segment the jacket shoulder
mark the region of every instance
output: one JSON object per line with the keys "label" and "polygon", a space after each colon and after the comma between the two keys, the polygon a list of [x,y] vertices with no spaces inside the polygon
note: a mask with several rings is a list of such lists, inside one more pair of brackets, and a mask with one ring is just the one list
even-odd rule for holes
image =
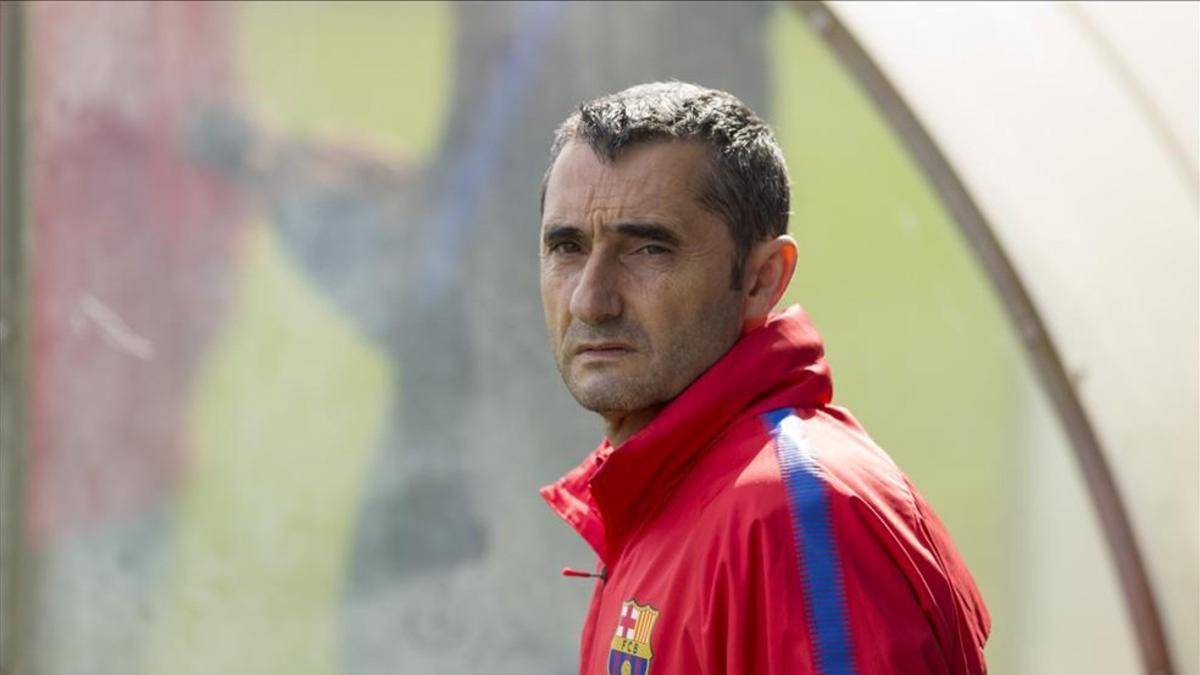
{"label": "jacket shoulder", "polygon": [[[853,644],[860,665],[873,661],[873,646],[863,636],[889,634],[896,640],[915,640],[908,648],[891,647],[914,654],[940,653],[936,660],[953,673],[983,672],[982,649],[991,623],[975,585],[944,527],[905,475],[848,414],[836,408],[774,411],[740,423],[729,435],[730,456],[742,458],[714,494],[705,515],[723,523],[725,545],[758,547],[761,559],[786,550],[789,563],[771,573],[778,583],[780,573],[795,580],[798,602],[809,609],[827,607],[833,614],[822,619],[821,625],[845,625],[848,633],[829,636],[830,645]],[[821,652],[820,635],[812,649]],[[912,672],[926,672],[914,665]]]}
{"label": "jacket shoulder", "polygon": [[[895,510],[909,517],[918,517],[913,493],[908,480],[888,455],[878,448],[854,421],[837,409],[789,409],[745,418],[732,427],[710,454],[716,467],[704,467],[708,485],[708,509],[734,509],[766,516],[795,506],[795,498],[823,498],[833,502],[864,500]],[[796,487],[808,488],[798,495]]]}

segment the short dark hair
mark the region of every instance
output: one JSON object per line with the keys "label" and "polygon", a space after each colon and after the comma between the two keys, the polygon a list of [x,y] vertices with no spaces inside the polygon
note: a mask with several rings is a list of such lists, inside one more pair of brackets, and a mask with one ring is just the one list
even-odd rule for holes
{"label": "short dark hair", "polygon": [[614,163],[624,151],[640,144],[662,139],[700,140],[712,149],[709,171],[698,197],[703,207],[725,219],[735,245],[732,287],[739,288],[747,257],[754,244],[787,233],[790,203],[789,179],[783,154],[768,125],[740,100],[729,93],[682,82],[673,81],[642,84],[582,104],[557,128],[542,186],[543,208],[546,185],[555,162],[566,143],[576,139],[584,140],[601,160]]}

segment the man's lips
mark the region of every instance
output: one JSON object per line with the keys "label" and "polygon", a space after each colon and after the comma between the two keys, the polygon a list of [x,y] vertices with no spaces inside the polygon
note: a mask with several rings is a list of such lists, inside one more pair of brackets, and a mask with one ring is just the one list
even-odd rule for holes
{"label": "man's lips", "polygon": [[625,343],[607,342],[602,343],[592,343],[575,346],[572,350],[573,355],[598,356],[615,356],[633,352],[633,347]]}

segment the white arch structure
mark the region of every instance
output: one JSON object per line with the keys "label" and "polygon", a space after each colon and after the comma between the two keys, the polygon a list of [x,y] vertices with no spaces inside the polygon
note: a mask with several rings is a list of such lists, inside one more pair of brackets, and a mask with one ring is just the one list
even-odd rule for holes
{"label": "white arch structure", "polygon": [[1114,563],[1145,673],[1198,673],[1200,529],[1198,522],[1198,398],[1200,205],[1200,3],[859,3],[836,1],[799,3],[809,21],[868,90],[929,177],[993,282],[1069,439]]}

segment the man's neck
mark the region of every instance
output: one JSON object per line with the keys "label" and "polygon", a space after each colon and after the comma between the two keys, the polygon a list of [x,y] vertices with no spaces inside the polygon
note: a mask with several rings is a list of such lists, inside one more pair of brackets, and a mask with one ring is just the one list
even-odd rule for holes
{"label": "man's neck", "polygon": [[603,415],[606,428],[606,435],[610,444],[615,448],[619,448],[623,443],[643,428],[662,410],[663,406],[659,405],[647,409],[625,413]]}

